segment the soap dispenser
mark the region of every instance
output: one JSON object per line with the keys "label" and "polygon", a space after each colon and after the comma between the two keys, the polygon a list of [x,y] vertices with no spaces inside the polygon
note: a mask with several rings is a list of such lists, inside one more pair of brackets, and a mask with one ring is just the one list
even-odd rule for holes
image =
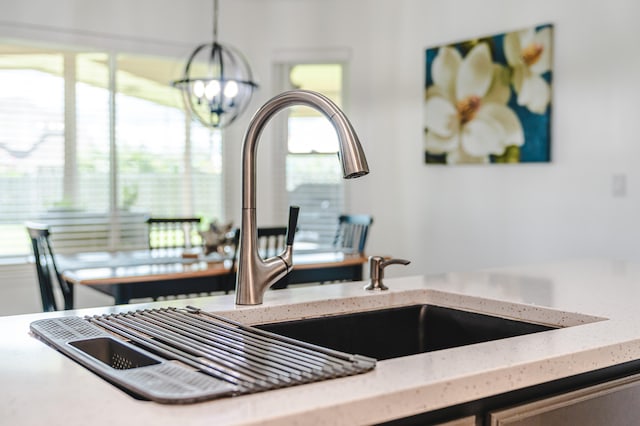
{"label": "soap dispenser", "polygon": [[408,265],[410,261],[403,259],[394,259],[394,258],[386,260],[381,256],[369,256],[370,276],[370,281],[367,286],[364,287],[365,290],[388,290],[388,287],[384,285],[383,281],[384,273],[384,268],[389,265],[394,264]]}

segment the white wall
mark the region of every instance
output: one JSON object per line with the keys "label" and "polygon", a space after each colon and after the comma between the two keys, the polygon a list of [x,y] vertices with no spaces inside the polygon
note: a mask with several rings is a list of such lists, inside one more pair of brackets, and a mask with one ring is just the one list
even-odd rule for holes
{"label": "white wall", "polygon": [[[412,259],[411,266],[390,268],[388,275],[405,275],[590,256],[640,259],[638,219],[640,213],[639,174],[634,164],[640,156],[639,126],[640,62],[638,51],[640,4],[634,0],[482,0],[221,0],[220,39],[239,48],[249,57],[262,87],[250,108],[252,112],[273,95],[273,56],[284,51],[348,48],[351,53],[348,113],[367,151],[372,174],[349,183],[352,212],[370,212],[376,217],[368,252],[386,254]],[[552,134],[552,164],[443,167],[422,164],[422,106],[425,48],[544,23],[555,24],[554,87]],[[113,0],[106,2],[98,0],[1,0],[0,37],[34,37],[45,33],[51,41],[65,41],[139,51],[185,55],[198,43],[210,38],[211,0]],[[278,221],[266,209],[276,189],[269,170],[275,143],[266,134],[260,150],[259,216],[266,221]],[[237,165],[242,135],[251,114],[246,114],[228,133],[227,156]],[[627,181],[626,197],[612,196],[613,174],[625,174]],[[239,194],[232,194],[229,199],[239,212]]]}
{"label": "white wall", "polygon": [[[425,0],[368,1],[364,0],[256,0],[234,3],[237,11],[254,8],[254,17],[246,28],[232,28],[226,36],[234,40],[246,34],[262,33],[243,47],[256,63],[258,75],[269,75],[269,54],[280,49],[318,49],[328,46],[348,46],[352,52],[349,115],[365,146],[372,172],[368,177],[347,184],[352,186],[352,211],[373,213],[376,221],[368,252],[391,254],[414,260],[410,268],[394,268],[395,275],[466,269],[567,258],[599,256],[638,259],[640,252],[636,243],[640,234],[636,219],[640,212],[639,176],[634,164],[640,156],[640,144],[636,141],[640,66],[637,51],[639,4],[632,0],[597,1]],[[422,106],[425,48],[452,42],[546,23],[555,24],[555,51],[552,138],[552,164],[442,167],[422,163]],[[624,174],[627,180],[627,195],[621,198],[612,196],[613,174]]]}

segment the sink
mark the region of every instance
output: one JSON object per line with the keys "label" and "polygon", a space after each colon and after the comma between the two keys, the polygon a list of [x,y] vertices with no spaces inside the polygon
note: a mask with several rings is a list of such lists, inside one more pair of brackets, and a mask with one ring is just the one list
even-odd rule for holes
{"label": "sink", "polygon": [[340,351],[368,356],[381,360],[473,344],[555,329],[553,327],[427,304],[409,306],[276,323],[256,325],[261,329]]}

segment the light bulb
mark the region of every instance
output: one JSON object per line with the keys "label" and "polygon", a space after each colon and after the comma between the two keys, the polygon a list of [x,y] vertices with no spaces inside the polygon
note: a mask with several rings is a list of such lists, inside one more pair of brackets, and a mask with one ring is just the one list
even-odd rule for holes
{"label": "light bulb", "polygon": [[232,98],[236,96],[237,95],[239,90],[238,85],[235,81],[230,81],[226,83],[224,90],[224,96],[228,98]]}
{"label": "light bulb", "polygon": [[212,80],[206,85],[205,90],[205,95],[208,100],[211,100],[220,93],[220,82],[216,80]]}
{"label": "light bulb", "polygon": [[193,84],[192,93],[197,97],[201,99],[205,92],[205,86],[203,81],[201,80],[196,80]]}

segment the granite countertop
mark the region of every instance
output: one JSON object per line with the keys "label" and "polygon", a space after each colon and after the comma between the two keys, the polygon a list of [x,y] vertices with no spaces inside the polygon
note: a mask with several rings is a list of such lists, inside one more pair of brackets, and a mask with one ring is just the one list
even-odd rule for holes
{"label": "granite countertop", "polygon": [[[2,317],[0,323],[3,338],[0,342],[1,370],[0,411],[4,423],[15,425],[39,424],[46,420],[49,425],[80,425],[90,420],[93,425],[138,424],[170,425],[183,424],[369,424],[438,409],[622,363],[640,358],[640,312],[636,306],[640,296],[640,264],[606,260],[575,260],[555,263],[384,280],[391,290],[384,292],[364,292],[362,283],[331,284],[267,292],[263,306],[235,307],[233,295],[53,313]],[[135,399],[29,335],[29,324],[34,320],[64,315],[83,315],[116,312],[155,307],[193,305],[248,324],[254,324],[411,304],[426,303],[563,327],[556,330],[451,349],[380,361],[373,371],[359,375],[243,396],[186,405],[167,405]]]}

